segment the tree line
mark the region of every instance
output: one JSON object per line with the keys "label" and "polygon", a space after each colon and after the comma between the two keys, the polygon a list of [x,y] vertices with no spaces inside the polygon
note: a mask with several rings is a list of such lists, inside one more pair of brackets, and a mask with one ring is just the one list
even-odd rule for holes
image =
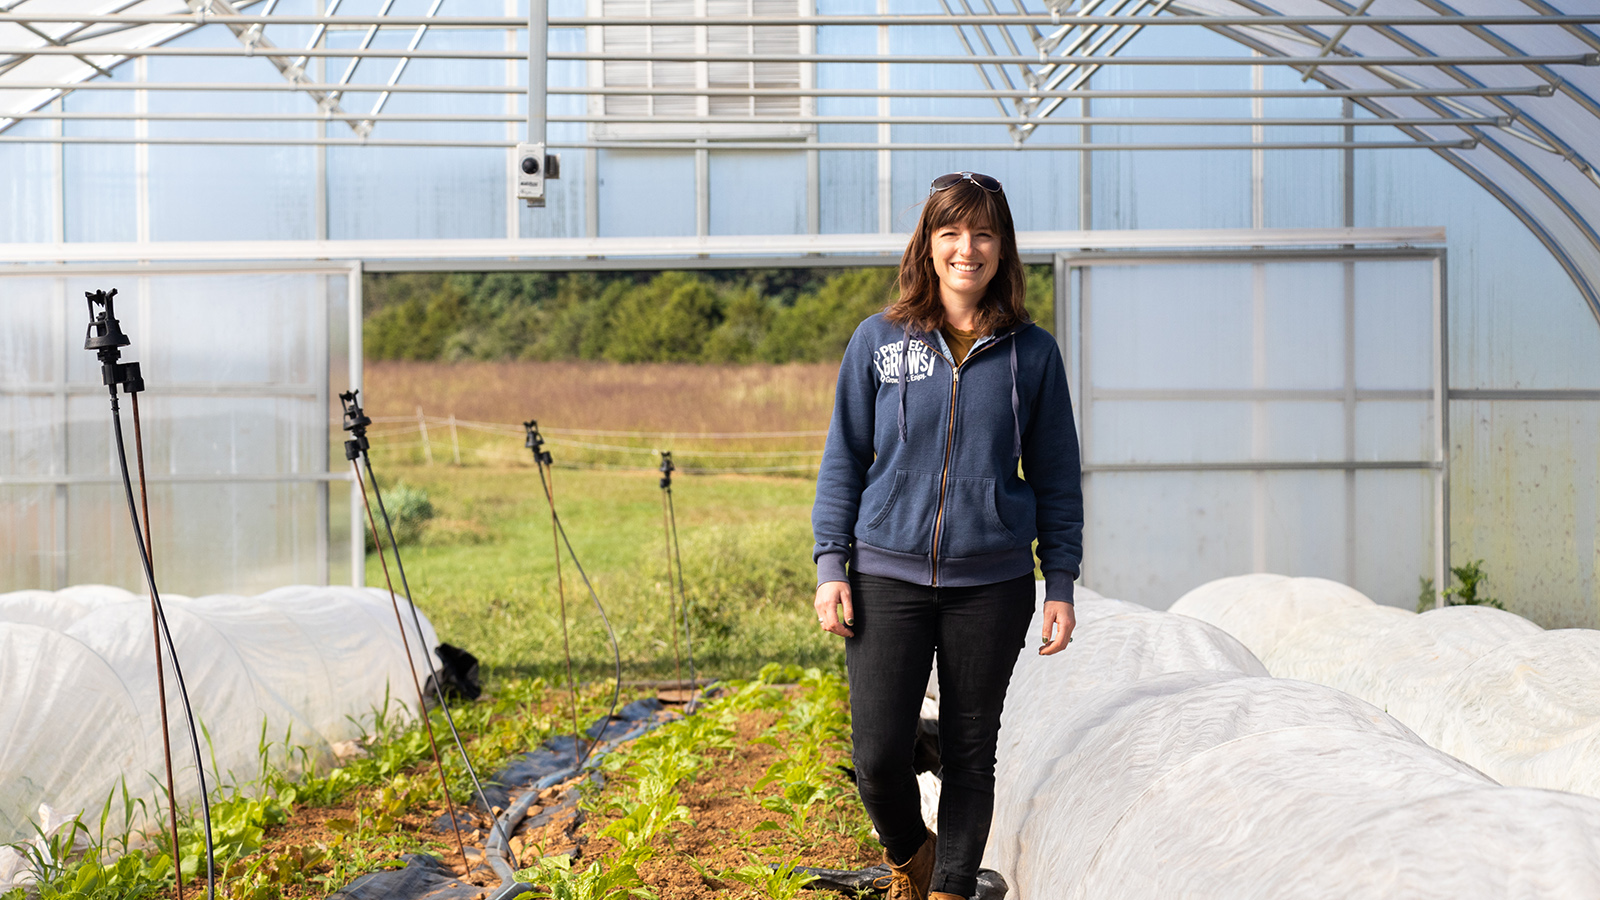
{"label": "tree line", "polygon": [[[602,360],[615,362],[748,363],[820,362],[838,360],[857,324],[895,299],[895,269],[878,267],[854,269],[820,269],[634,272],[369,273],[364,284],[364,351],[368,359],[433,360]],[[1052,326],[1052,287],[1049,267],[1037,266],[1028,268],[1028,310],[1046,329]]]}

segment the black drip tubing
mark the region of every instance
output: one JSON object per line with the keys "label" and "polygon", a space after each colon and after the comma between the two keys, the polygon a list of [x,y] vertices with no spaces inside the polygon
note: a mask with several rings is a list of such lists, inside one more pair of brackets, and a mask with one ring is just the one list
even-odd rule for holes
{"label": "black drip tubing", "polygon": [[660,482],[666,499],[673,555],[676,566],[677,587],[681,612],[687,659],[691,670],[690,689],[690,699],[686,705],[685,713],[693,714],[698,705],[695,692],[698,688],[698,679],[694,659],[687,598],[684,586],[683,571],[671,484],[671,468],[670,453],[665,453],[662,469],[665,475]]}
{"label": "black drip tubing", "polygon": [[[484,809],[495,821],[495,829],[503,830],[504,826],[488,802],[478,776],[461,739],[443,691],[443,684],[433,660],[433,654],[427,648],[419,613],[412,598],[400,553],[377,481],[371,465],[369,453],[363,452],[362,456],[395,559],[419,641],[423,646],[423,653],[434,688],[435,695],[443,712],[455,743]],[[509,835],[503,835],[510,854]],[[511,858],[514,868],[519,867],[513,854]],[[402,634],[402,640],[410,654],[409,645]],[[422,716],[427,714],[426,710],[421,710]]]}
{"label": "black drip tubing", "polygon": [[[614,629],[573,548],[556,511],[551,486],[546,477],[545,468],[549,463],[548,452],[534,448],[535,458],[540,478],[557,532],[576,568],[606,628],[613,650],[616,676],[612,701],[606,717],[602,722],[600,733],[586,747],[577,764],[577,768],[581,769],[596,746],[603,742],[605,730],[615,713],[619,701],[622,676],[620,649]],[[537,433],[537,428],[530,421],[530,441]],[[582,743],[582,735],[574,735]]]}
{"label": "black drip tubing", "polygon": [[[208,789],[204,772],[204,765],[198,741],[198,731],[184,677],[162,603],[156,585],[150,560],[137,514],[127,460],[115,385],[111,385],[111,405],[115,440],[123,484],[143,571],[156,608],[162,633],[166,643],[183,705],[199,782],[206,844],[207,899],[215,899],[215,858]],[[177,860],[178,848],[173,847],[174,859]]]}

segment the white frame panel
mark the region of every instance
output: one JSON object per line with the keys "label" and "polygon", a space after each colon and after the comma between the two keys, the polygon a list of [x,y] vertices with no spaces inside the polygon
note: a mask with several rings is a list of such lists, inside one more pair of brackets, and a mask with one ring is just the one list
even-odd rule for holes
{"label": "white frame panel", "polygon": [[[1344,247],[1320,250],[1237,249],[1224,251],[1091,253],[1077,252],[1058,253],[1055,264],[1057,339],[1067,362],[1079,433],[1086,505],[1091,502],[1093,475],[1099,472],[1242,472],[1385,471],[1430,470],[1433,474],[1433,576],[1435,586],[1449,585],[1449,354],[1447,324],[1446,251],[1443,247],[1393,249]],[[1096,391],[1091,373],[1094,290],[1085,287],[1084,273],[1096,266],[1129,266],[1190,264],[1338,262],[1350,265],[1365,261],[1419,261],[1431,267],[1431,388],[1427,391],[1356,391],[1352,377],[1356,339],[1347,319],[1344,340],[1345,389],[1341,390],[1260,390],[1120,391],[1117,395],[1138,393],[1141,399],[1206,400],[1316,399],[1344,400],[1348,418],[1361,400],[1425,399],[1430,403],[1433,423],[1431,452],[1423,459],[1355,460],[1351,443],[1353,423],[1347,419],[1345,459],[1328,461],[1239,460],[1215,462],[1166,462],[1156,463],[1098,462],[1091,458],[1094,400],[1106,398],[1106,392]],[[1346,317],[1353,307],[1353,273],[1346,271]],[[1347,555],[1354,535],[1353,508],[1344,522]],[[1261,508],[1254,511],[1256,532],[1265,531]],[[1091,579],[1092,560],[1086,559],[1081,577]],[[1353,565],[1353,554],[1347,556],[1347,565]]]}

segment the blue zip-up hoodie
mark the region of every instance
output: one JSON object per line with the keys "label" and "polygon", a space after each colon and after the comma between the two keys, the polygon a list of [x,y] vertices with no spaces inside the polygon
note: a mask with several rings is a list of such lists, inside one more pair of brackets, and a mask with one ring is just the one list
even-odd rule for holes
{"label": "blue zip-up hoodie", "polygon": [[976,342],[961,366],[954,366],[941,335],[891,324],[877,313],[858,326],[846,350],[839,376],[833,417],[820,470],[813,516],[818,583],[847,580],[846,569],[925,585],[970,586],[1005,581],[1033,571],[1031,547],[1035,538],[1048,601],[1071,601],[1080,564],[1083,511],[1079,452],[1063,361],[1053,336],[1028,323]]}

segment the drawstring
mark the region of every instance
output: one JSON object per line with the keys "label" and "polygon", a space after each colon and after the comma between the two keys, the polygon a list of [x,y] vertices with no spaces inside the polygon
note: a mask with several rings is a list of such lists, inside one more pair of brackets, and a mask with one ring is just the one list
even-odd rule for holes
{"label": "drawstring", "polygon": [[906,385],[908,378],[908,364],[910,333],[910,324],[908,321],[904,330],[899,374],[898,401],[898,419],[899,439],[900,443],[906,443],[907,439],[906,410]]}
{"label": "drawstring", "polygon": [[1013,414],[1014,434],[1014,442],[1013,455],[1014,459],[1020,459],[1021,451],[1019,405],[1017,386],[1017,362],[1016,339],[1013,335],[1010,345],[1011,409]]}

